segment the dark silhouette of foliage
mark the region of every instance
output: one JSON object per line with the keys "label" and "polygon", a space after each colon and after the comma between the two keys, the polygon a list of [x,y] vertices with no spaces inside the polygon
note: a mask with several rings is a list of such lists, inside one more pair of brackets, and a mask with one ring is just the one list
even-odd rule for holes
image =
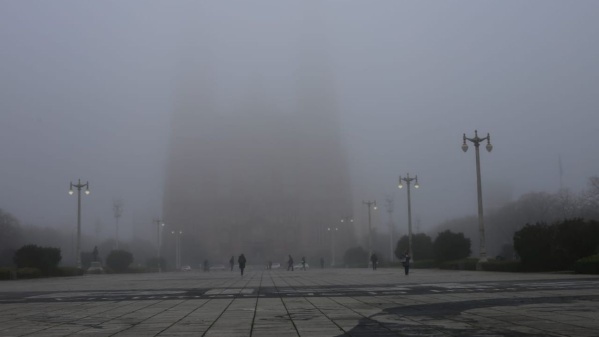
{"label": "dark silhouette of foliage", "polygon": [[585,221],[581,219],[570,219],[557,224],[556,229],[555,245],[553,252],[555,259],[556,267],[560,269],[567,268],[571,268],[578,259],[599,253],[599,222],[595,221]]}
{"label": "dark silhouette of foliage", "polygon": [[520,230],[514,233],[514,248],[520,257],[523,266],[528,270],[537,270],[550,269],[553,262],[552,250],[555,227],[542,223],[538,223],[533,225],[527,224]]}
{"label": "dark silhouette of foliage", "polygon": [[113,271],[118,273],[121,272],[125,272],[128,270],[129,266],[133,261],[133,256],[130,252],[122,250],[112,250],[108,255],[106,259],[106,265]]}
{"label": "dark silhouette of foliage", "polygon": [[514,234],[514,247],[521,259],[523,266],[528,270],[550,270],[571,269],[577,260],[597,253],[599,242],[599,222],[595,221],[586,221],[582,219],[570,219],[551,225],[543,224],[527,225],[519,231]]}
{"label": "dark silhouette of foliage", "polygon": [[433,244],[435,259],[439,262],[449,261],[467,258],[471,253],[471,243],[470,239],[466,238],[463,233],[454,233],[449,230],[447,230],[438,234]]}
{"label": "dark silhouette of foliage", "polygon": [[14,262],[18,268],[35,268],[40,270],[43,275],[50,275],[56,270],[61,259],[61,253],[59,248],[45,247],[40,247],[36,245],[26,245],[16,250],[14,257]]}
{"label": "dark silhouette of foliage", "polygon": [[[413,255],[412,259],[425,260],[429,260],[434,258],[433,242],[431,237],[423,233],[412,234]],[[409,238],[406,234],[398,240],[394,254],[399,259],[403,259],[405,253],[408,249],[409,245]]]}
{"label": "dark silhouette of foliage", "polygon": [[368,263],[369,259],[368,252],[361,247],[353,247],[346,250],[343,260],[345,265],[351,267],[368,267]]}

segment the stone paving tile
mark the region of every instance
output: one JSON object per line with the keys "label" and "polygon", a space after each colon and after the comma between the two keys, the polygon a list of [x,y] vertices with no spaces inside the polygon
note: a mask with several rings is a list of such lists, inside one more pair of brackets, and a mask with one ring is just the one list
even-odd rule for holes
{"label": "stone paving tile", "polygon": [[[1,283],[0,296],[0,336],[18,336],[32,333],[38,336],[59,336],[71,334],[77,336],[145,336],[149,335],[172,336],[341,336],[508,336],[512,333],[540,335],[599,336],[599,323],[596,314],[599,310],[599,278],[574,275],[455,272],[418,270],[408,278],[398,277],[399,271],[382,269],[378,271],[338,269],[287,273],[283,271],[250,272],[242,278],[233,273],[171,273],[140,275],[100,275],[92,277],[41,280],[23,285],[16,282]],[[179,297],[157,296],[148,300],[123,299],[110,301],[68,301],[68,295],[96,297],[94,290],[104,290],[102,296],[110,299],[110,290],[115,291],[155,294],[176,290]],[[40,291],[61,293],[62,301],[53,301],[51,293],[44,295],[49,299],[31,299],[23,303],[1,302],[12,292],[22,291],[33,284]],[[266,286],[284,291],[279,296],[258,297],[260,289]],[[190,297],[188,291],[200,296],[204,293],[216,294],[235,293],[231,298]],[[371,292],[373,296],[342,294],[345,286],[353,291]],[[575,288],[585,280],[590,286]],[[319,290],[321,295],[308,295]]]}

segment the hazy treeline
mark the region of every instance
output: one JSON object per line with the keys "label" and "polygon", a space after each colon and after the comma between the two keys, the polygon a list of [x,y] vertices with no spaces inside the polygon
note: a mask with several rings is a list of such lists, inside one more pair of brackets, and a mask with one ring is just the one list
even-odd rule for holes
{"label": "hazy treeline", "polygon": [[[75,265],[75,252],[76,237],[75,233],[49,227],[22,225],[18,219],[11,214],[1,209],[0,210],[0,266],[9,266],[13,265],[13,260],[14,252],[19,248],[25,245],[35,244],[39,246],[60,248],[62,257],[61,265]],[[132,252],[135,258],[134,264],[145,264],[147,259],[156,256],[156,245],[136,238],[131,241],[124,242],[120,240],[119,245],[120,248]],[[81,252],[84,253],[93,251],[94,247],[98,247],[100,257],[103,261],[113,248],[115,246],[114,239],[97,239],[93,237],[82,235],[81,246]]]}
{"label": "hazy treeline", "polygon": [[[572,218],[599,219],[599,177],[595,176],[590,178],[588,188],[578,193],[574,193],[564,188],[556,193],[540,192],[532,192],[522,195],[516,200],[499,207],[492,209],[486,208],[484,218],[486,241],[488,256],[504,255],[510,250],[507,246],[512,246],[514,233],[519,230],[527,224],[542,223],[550,224],[559,221]],[[479,248],[478,218],[476,214],[446,221],[436,227],[435,233],[449,229],[455,232],[462,232],[472,240],[473,255],[478,256]]]}
{"label": "hazy treeline", "polygon": [[[588,188],[578,193],[574,193],[564,189],[555,193],[541,192],[531,192],[520,196],[517,200],[509,202],[500,207],[485,210],[485,223],[487,251],[490,258],[500,254],[507,258],[511,258],[514,233],[523,228],[526,224],[543,223],[551,224],[568,218],[579,218],[599,220],[599,176],[589,178]],[[75,234],[48,227],[28,226],[21,225],[18,219],[0,208],[0,266],[12,265],[14,252],[21,246],[28,244],[60,248],[63,256],[62,265],[74,265]],[[479,241],[477,215],[471,215],[445,221],[429,233],[433,238],[438,233],[447,230],[463,234],[472,241],[472,254],[478,257]],[[148,259],[156,256],[156,244],[137,239],[127,242],[120,242],[120,248],[134,253],[134,265],[144,265]],[[82,236],[81,252],[91,252],[96,245],[100,253],[100,258],[104,260],[114,246],[114,239],[99,239],[86,236]],[[373,239],[374,246],[379,247],[381,260],[388,259],[388,236],[374,232]],[[163,248],[163,257],[168,258],[173,248],[167,245]],[[318,256],[327,256],[327,252],[322,251]]]}

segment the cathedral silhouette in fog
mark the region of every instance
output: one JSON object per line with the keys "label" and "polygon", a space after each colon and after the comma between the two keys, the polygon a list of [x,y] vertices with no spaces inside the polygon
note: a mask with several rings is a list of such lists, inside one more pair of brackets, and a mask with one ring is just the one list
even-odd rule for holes
{"label": "cathedral silhouette in fog", "polygon": [[[276,76],[256,76],[243,93],[229,96],[217,85],[221,80],[211,64],[214,60],[191,51],[183,58],[175,95],[165,186],[163,217],[169,229],[164,232],[165,246],[163,256],[171,255],[165,250],[175,241],[170,238],[170,230],[182,230],[182,263],[195,265],[206,258],[215,263],[225,263],[231,255],[245,254],[251,264],[262,264],[269,260],[283,262],[288,254],[317,259],[321,257],[330,258],[330,234],[326,228],[339,225],[341,217],[351,213],[351,192],[345,150],[342,144],[330,67],[319,25],[309,25],[301,32],[296,54],[289,98],[284,105],[272,99],[273,93],[263,88],[279,86]],[[337,234],[337,261],[341,261],[342,252],[353,239],[353,229],[344,227]]]}

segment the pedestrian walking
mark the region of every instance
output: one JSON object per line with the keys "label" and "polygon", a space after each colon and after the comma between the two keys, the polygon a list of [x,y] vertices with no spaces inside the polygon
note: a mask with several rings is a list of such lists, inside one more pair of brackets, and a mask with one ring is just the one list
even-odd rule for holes
{"label": "pedestrian walking", "polygon": [[377,255],[374,252],[371,256],[370,260],[371,260],[372,265],[372,269],[375,270],[377,269],[378,259]]}
{"label": "pedestrian walking", "polygon": [[238,259],[238,264],[241,272],[241,276],[243,276],[245,267],[246,265],[246,259],[244,255],[245,254],[241,254]]}
{"label": "pedestrian walking", "polygon": [[406,276],[409,274],[410,260],[411,259],[409,254],[407,250],[404,255],[403,262],[402,260],[402,264],[404,267],[405,274]]}
{"label": "pedestrian walking", "polygon": [[288,271],[291,269],[291,271],[294,271],[294,265],[293,267],[294,261],[291,255],[289,255],[288,264],[287,272]]}
{"label": "pedestrian walking", "polygon": [[302,267],[302,268],[305,272],[306,268],[306,263],[305,256],[303,256],[301,261]]}
{"label": "pedestrian walking", "polygon": [[233,271],[234,267],[235,260],[233,255],[232,257],[231,255],[230,261],[229,259],[230,266],[230,270]]}

